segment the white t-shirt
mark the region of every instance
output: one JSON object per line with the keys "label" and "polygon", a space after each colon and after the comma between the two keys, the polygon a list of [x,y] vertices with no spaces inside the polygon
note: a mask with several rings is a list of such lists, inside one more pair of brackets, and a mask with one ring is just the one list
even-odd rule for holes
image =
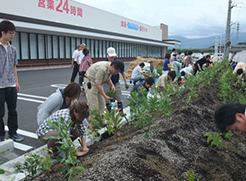
{"label": "white t-shirt", "polygon": [[142,70],[140,66],[139,65],[137,66],[133,69],[131,79],[133,79],[139,75]]}
{"label": "white t-shirt", "polygon": [[200,59],[204,57],[204,54],[200,54],[199,56],[199,60]]}
{"label": "white t-shirt", "polygon": [[189,66],[181,69],[180,72],[184,71],[186,75],[191,75],[191,71],[193,70],[192,67],[192,65],[189,65]]}
{"label": "white t-shirt", "polygon": [[77,62],[77,56],[78,58],[78,64],[81,64],[81,61],[84,56],[84,53],[83,55],[82,50],[79,51],[78,49],[74,51],[73,54],[72,58],[74,58],[74,61]]}
{"label": "white t-shirt", "polygon": [[78,60],[79,62],[80,65],[82,60],[83,59],[84,55],[82,52],[84,50],[82,50],[80,51],[78,56],[79,56]]}
{"label": "white t-shirt", "polygon": [[238,58],[237,53],[235,56],[234,54],[233,60],[234,62],[238,62]]}

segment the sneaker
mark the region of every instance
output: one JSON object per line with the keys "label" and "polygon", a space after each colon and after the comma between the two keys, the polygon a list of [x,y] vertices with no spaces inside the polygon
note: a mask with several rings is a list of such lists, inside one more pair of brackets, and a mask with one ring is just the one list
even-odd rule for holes
{"label": "sneaker", "polygon": [[16,133],[13,135],[8,137],[11,139],[17,142],[20,142],[24,140],[24,138],[20,136]]}
{"label": "sneaker", "polygon": [[5,136],[0,136],[0,142],[5,141]]}

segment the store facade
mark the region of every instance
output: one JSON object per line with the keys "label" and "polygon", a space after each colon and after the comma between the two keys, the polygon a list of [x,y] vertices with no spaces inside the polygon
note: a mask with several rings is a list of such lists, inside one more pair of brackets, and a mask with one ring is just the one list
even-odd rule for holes
{"label": "store facade", "polygon": [[90,51],[92,59],[95,61],[103,60],[106,56],[106,49],[111,46],[115,48],[119,58],[125,61],[134,59],[138,56],[145,57],[163,58],[168,48],[176,43],[166,41],[168,28],[165,24],[159,27],[154,27],[129,19],[71,0],[0,0],[0,21],[7,19],[11,21],[16,25],[17,29],[14,39],[11,43],[17,48],[17,54],[19,62],[19,66],[34,66],[43,65],[66,64],[70,63],[73,52],[79,44],[85,43]]}

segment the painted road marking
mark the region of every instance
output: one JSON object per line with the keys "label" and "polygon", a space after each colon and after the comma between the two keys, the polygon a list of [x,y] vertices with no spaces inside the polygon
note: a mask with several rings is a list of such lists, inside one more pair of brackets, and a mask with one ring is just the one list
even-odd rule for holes
{"label": "painted road marking", "polygon": [[[36,139],[38,139],[37,135],[36,134],[36,133],[31,132],[19,129],[18,128],[17,133],[28,137],[30,137]],[[8,131],[8,127],[6,126],[5,125],[5,130]]]}
{"label": "painted road marking", "polygon": [[126,96],[130,96],[130,91],[121,91],[122,93],[122,95]]}
{"label": "painted road marking", "polygon": [[14,141],[14,148],[24,151],[27,151],[33,148],[33,147],[20,143]]}
{"label": "painted road marking", "polygon": [[62,89],[63,89],[68,85],[64,84],[54,84],[50,86],[52,87],[56,87]]}
{"label": "painted road marking", "polygon": [[19,97],[16,99],[28,101],[30,102],[43,103],[44,101],[33,99],[27,98]]}
{"label": "painted road marking", "polygon": [[[47,99],[47,97],[32,95],[28,94],[18,93],[18,98],[16,99],[28,101],[31,102],[42,103],[45,101],[42,101]],[[38,98],[36,99],[31,99],[33,98]],[[38,100],[38,99],[42,99],[43,100]]]}
{"label": "painted road marking", "polygon": [[31,97],[32,98],[45,99],[46,101],[47,97],[33,95],[28,94],[18,93],[18,96]]}

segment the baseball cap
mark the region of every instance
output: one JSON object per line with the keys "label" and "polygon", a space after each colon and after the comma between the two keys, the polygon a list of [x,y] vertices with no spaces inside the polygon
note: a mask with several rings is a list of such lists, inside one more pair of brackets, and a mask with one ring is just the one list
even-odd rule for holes
{"label": "baseball cap", "polygon": [[86,48],[86,44],[84,43],[82,43],[81,46],[85,46]]}
{"label": "baseball cap", "polygon": [[113,57],[117,56],[116,51],[115,53],[115,48],[111,47],[110,46],[107,50],[107,53],[109,57]]}

